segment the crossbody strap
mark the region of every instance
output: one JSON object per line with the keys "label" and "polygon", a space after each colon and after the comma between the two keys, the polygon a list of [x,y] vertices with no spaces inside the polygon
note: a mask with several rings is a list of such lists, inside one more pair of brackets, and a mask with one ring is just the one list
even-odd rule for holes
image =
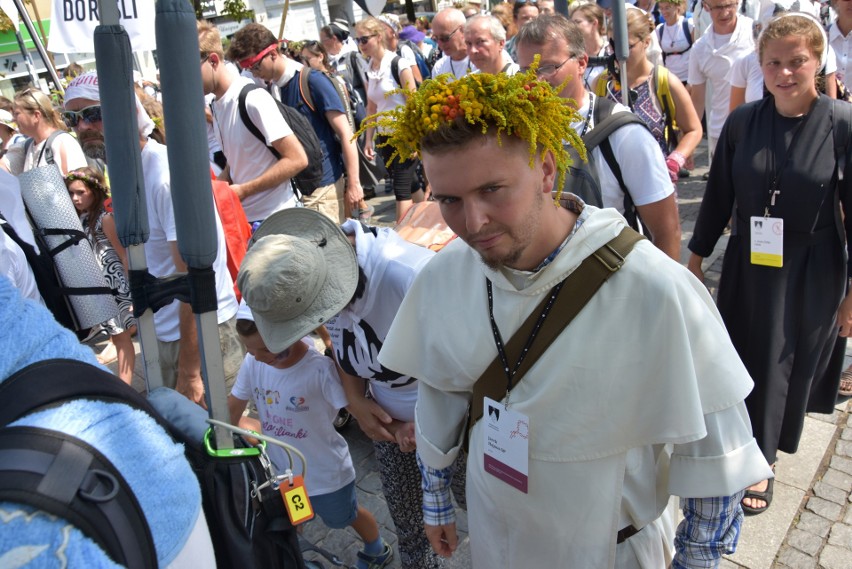
{"label": "crossbody strap", "polygon": [[[538,360],[608,279],[621,268],[626,258],[636,243],[644,237],[626,226],[620,234],[585,259],[576,270],[567,277],[552,309],[553,316],[545,320],[523,362],[513,377],[510,390],[519,383],[525,374]],[[489,365],[474,385],[467,426],[468,436],[474,424],[483,415],[483,398],[487,396],[497,401],[502,400],[506,394],[505,374],[499,355]],[[530,315],[506,344],[505,351],[510,361],[516,361],[549,298],[545,298]]]}

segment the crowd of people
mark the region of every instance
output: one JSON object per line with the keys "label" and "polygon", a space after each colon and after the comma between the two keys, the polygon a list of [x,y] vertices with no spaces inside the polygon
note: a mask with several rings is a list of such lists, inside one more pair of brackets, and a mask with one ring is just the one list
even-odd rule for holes
{"label": "crowd of people", "polygon": [[[431,18],[383,14],[353,22],[337,19],[319,29],[319,40],[281,42],[264,24],[247,24],[224,43],[216,26],[199,21],[197,31],[211,170],[239,202],[251,237],[238,271],[228,269],[227,227],[217,212],[216,311],[231,421],[300,447],[312,462],[307,486],[316,511],[330,528],[352,527],[362,540],[358,569],[385,568],[395,555],[370,512],[356,500],[354,471],[345,440],[332,427],[335,414],[345,406],[373,442],[403,568],[438,567],[457,547],[454,507],[468,508],[473,564],[478,567],[692,567],[735,550],[743,517],[770,508],[777,452],[796,453],[807,412],[830,413],[839,396],[852,396],[852,369],[843,370],[846,339],[852,332],[850,182],[844,168],[852,159],[852,105],[846,83],[852,35],[852,1],[798,2],[794,12],[772,2],[660,0],[626,5],[626,30],[617,30],[610,9],[579,0],[560,16],[550,0],[514,0],[483,10],[478,4],[442,9]],[[118,316],[97,326],[110,336],[121,380],[131,383],[135,359],[127,254],[118,237],[109,197],[109,167],[97,74],[79,70],[59,103],[33,86],[0,103],[0,167],[11,176],[55,164],[114,298]],[[150,231],[145,253],[149,273],[158,278],[188,269],[177,247],[162,106],[141,81],[136,91],[136,115]],[[195,321],[187,303],[176,300],[153,315],[164,384],[202,405],[204,392]],[[437,254],[371,224],[377,169],[394,199],[397,222],[416,203],[433,200],[457,239]],[[30,263],[39,250],[6,197],[0,204],[2,274],[35,303],[46,299]],[[707,183],[684,268],[676,184],[692,174],[703,137],[710,155]],[[703,286],[703,266],[723,233],[730,233],[716,301]],[[685,520],[675,528],[669,497],[680,496]],[[627,61],[614,57],[616,35],[625,32]],[[315,331],[327,345],[326,358],[307,337]]]}

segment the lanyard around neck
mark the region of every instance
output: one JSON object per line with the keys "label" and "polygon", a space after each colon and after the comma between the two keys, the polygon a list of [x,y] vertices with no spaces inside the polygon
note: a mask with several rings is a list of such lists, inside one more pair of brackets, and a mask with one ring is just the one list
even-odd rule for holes
{"label": "lanyard around neck", "polygon": [[550,311],[565,281],[561,281],[551,289],[549,299],[538,318],[533,329],[524,346],[514,366],[511,370],[502,337],[493,314],[493,289],[492,282],[486,278],[486,282],[489,316],[492,331],[495,343],[502,366],[507,378],[507,394],[511,391],[513,378],[523,362],[527,354]]}

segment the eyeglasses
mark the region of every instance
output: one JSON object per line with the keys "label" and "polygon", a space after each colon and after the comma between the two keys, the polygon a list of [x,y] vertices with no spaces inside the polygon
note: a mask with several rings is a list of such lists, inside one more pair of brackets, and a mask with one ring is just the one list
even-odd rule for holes
{"label": "eyeglasses", "polygon": [[514,4],[530,4],[535,5],[537,4],[537,0],[515,0]]}
{"label": "eyeglasses", "polygon": [[455,33],[459,31],[459,30],[463,26],[458,26],[454,31],[449,34],[445,35],[433,35],[433,39],[434,39],[439,42],[445,43],[449,41]]}
{"label": "eyeglasses", "polygon": [[728,3],[730,4],[719,5],[711,8],[708,4],[707,9],[712,12],[722,12],[734,10],[738,7],[738,3]]}
{"label": "eyeglasses", "polygon": [[[577,56],[571,55],[561,63],[557,65],[555,64],[550,64],[540,65],[536,70],[536,76],[540,78],[548,78],[552,76],[563,66],[570,60],[575,58]],[[520,70],[521,73],[525,73],[529,71],[530,67],[522,67]]]}
{"label": "eyeglasses", "polygon": [[370,34],[372,35],[355,37],[353,39],[358,43],[361,45],[365,45],[369,42],[371,38],[376,37],[376,34]]}
{"label": "eyeglasses", "polygon": [[102,121],[102,113],[100,105],[94,105],[82,109],[79,111],[74,111],[66,110],[62,112],[62,117],[66,125],[70,128],[75,128],[81,120],[91,124]]}

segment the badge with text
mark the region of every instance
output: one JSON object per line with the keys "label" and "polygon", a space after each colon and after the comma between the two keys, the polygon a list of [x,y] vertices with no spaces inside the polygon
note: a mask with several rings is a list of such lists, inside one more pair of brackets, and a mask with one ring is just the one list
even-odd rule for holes
{"label": "badge with text", "polygon": [[527,416],[506,408],[504,404],[485,397],[483,407],[482,430],[484,438],[484,465],[485,471],[524,493],[528,493],[529,435],[529,420]]}
{"label": "badge with text", "polygon": [[783,264],[783,218],[751,216],[750,220],[751,258],[751,264],[780,268]]}
{"label": "badge with text", "polygon": [[279,488],[284,500],[288,515],[292,524],[297,525],[313,518],[314,513],[304,485],[302,476],[294,476],[292,484],[285,479],[281,484]]}

